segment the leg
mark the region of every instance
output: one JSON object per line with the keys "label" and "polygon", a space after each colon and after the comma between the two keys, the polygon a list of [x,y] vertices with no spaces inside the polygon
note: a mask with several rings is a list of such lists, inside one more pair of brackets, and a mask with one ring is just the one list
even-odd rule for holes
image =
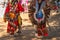
{"label": "leg", "polygon": [[18,17],[18,32],[16,33],[21,33],[21,31],[22,19],[20,15]]}
{"label": "leg", "polygon": [[14,35],[14,33],[16,29],[13,27],[11,27],[11,33],[9,34]]}
{"label": "leg", "polygon": [[42,37],[43,33],[41,29],[40,25],[37,25],[37,34],[34,35],[38,38],[42,38],[43,36]]}
{"label": "leg", "polygon": [[44,36],[48,36],[48,31],[46,27],[46,21],[43,25],[42,23],[42,31]]}
{"label": "leg", "polygon": [[11,34],[14,34],[16,32],[18,25],[18,21],[17,20],[13,22],[16,26],[14,27],[15,26],[11,26]]}
{"label": "leg", "polygon": [[11,29],[11,27],[8,21],[7,32],[8,33],[10,33]]}
{"label": "leg", "polygon": [[37,28],[37,30],[38,36],[42,36],[42,33],[41,28]]}
{"label": "leg", "polygon": [[18,25],[18,29],[17,33],[21,33],[21,25]]}
{"label": "leg", "polygon": [[42,36],[43,34],[41,29],[41,25],[39,23],[37,29],[38,36]]}

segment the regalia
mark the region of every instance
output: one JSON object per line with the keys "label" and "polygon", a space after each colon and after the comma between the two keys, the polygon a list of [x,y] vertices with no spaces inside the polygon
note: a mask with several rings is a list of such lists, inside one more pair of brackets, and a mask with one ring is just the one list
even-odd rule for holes
{"label": "regalia", "polygon": [[6,8],[4,16],[4,20],[8,21],[7,32],[8,33],[14,34],[14,33],[17,29],[20,24],[21,24],[22,20],[20,16],[20,11],[23,12],[21,11],[25,11],[24,10],[19,2],[16,1],[18,0],[11,0],[13,1],[9,2]]}

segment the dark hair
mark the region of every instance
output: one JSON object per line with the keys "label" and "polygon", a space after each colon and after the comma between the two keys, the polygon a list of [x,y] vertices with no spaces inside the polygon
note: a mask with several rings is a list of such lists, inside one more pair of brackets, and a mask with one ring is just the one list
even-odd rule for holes
{"label": "dark hair", "polygon": [[41,2],[42,2],[46,0],[41,0]]}
{"label": "dark hair", "polygon": [[44,1],[46,0],[41,0]]}
{"label": "dark hair", "polygon": [[19,1],[18,0],[12,0],[11,4],[14,5],[16,4],[14,3]]}

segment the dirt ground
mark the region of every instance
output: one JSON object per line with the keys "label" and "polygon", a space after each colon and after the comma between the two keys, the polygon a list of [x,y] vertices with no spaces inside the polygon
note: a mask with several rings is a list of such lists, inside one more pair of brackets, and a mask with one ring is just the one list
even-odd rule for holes
{"label": "dirt ground", "polygon": [[[30,25],[32,25],[29,19],[28,14],[29,13],[25,13],[23,14],[22,12],[21,16],[23,20],[22,23],[23,21],[22,28],[22,33],[21,34],[23,35],[19,35],[16,37],[7,35],[6,31],[7,27],[7,23],[8,22],[4,23],[2,18],[0,18],[0,40],[60,40],[60,14],[58,13],[52,13],[50,18],[49,21],[49,25],[47,25],[47,27],[49,31],[48,30],[49,36],[48,37],[44,37],[40,39],[37,39],[34,34],[35,34],[35,30],[33,26]],[[24,27],[23,28],[23,26],[24,26]]]}

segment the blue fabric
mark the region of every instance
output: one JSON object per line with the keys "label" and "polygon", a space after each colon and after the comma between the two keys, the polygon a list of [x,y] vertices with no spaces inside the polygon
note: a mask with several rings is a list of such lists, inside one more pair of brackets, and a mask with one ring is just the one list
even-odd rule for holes
{"label": "blue fabric", "polygon": [[[39,12],[46,4],[45,1],[42,2]],[[37,0],[36,1],[36,12],[38,12],[38,6],[39,8],[38,1]]]}
{"label": "blue fabric", "polygon": [[39,12],[38,9],[39,4],[38,6],[38,1],[36,0],[36,15],[35,15],[37,19],[41,18],[39,19],[43,18],[43,14],[42,10],[45,5],[45,1],[42,2],[41,6]]}
{"label": "blue fabric", "polygon": [[42,11],[39,11],[41,12],[36,14],[36,18],[39,19],[43,18],[43,14]]}
{"label": "blue fabric", "polygon": [[55,1],[55,3],[58,7],[60,4],[60,2]]}

